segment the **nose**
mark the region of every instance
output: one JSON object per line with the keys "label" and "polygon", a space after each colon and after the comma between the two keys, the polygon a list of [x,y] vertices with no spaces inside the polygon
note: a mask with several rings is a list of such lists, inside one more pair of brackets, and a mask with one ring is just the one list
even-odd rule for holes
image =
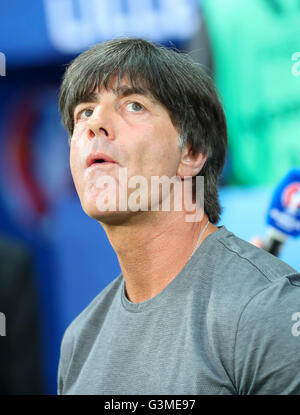
{"label": "nose", "polygon": [[113,131],[112,120],[107,108],[106,109],[101,105],[97,105],[99,106],[95,107],[92,116],[88,120],[88,138],[91,139],[102,136],[108,137],[110,139],[114,139]]}

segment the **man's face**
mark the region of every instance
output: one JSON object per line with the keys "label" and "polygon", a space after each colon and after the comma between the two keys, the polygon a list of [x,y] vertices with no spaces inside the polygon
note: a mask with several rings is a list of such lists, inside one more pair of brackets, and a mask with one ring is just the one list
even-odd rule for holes
{"label": "man's face", "polygon": [[[72,176],[84,211],[90,216],[100,221],[109,221],[126,216],[135,214],[135,212],[122,212],[118,209],[120,185],[119,176],[120,169],[126,168],[127,178],[128,180],[134,176],[142,176],[147,180],[149,193],[151,189],[150,182],[152,176],[165,176],[172,177],[176,175],[181,156],[181,151],[178,144],[179,133],[173,125],[166,108],[149,95],[142,94],[132,89],[129,83],[123,80],[117,92],[116,83],[109,89],[102,88],[94,93],[90,102],[83,102],[76,106],[74,113],[74,128],[71,141],[70,162]],[[116,210],[103,212],[99,207],[99,201],[103,200],[104,192],[112,200],[116,199]],[[116,184],[116,188],[104,189],[101,181],[105,176],[111,178]],[[128,189],[127,197],[134,190]],[[102,157],[107,162],[100,162]],[[124,193],[124,187],[120,191]]]}

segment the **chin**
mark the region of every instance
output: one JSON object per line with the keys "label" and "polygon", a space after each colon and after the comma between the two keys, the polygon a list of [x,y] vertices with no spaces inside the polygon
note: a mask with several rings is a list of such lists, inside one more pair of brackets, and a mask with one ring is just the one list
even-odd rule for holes
{"label": "chin", "polygon": [[101,199],[99,196],[99,192],[93,191],[91,192],[85,192],[80,199],[82,208],[87,215],[92,218],[97,220],[101,220],[110,217],[114,217],[117,213],[117,204],[113,203],[115,199],[111,197],[112,202],[111,205],[104,204],[103,200],[107,201],[107,198],[102,197]]}
{"label": "chin", "polygon": [[101,223],[108,225],[119,225],[123,224],[131,217],[133,212],[126,211],[110,210],[102,211],[98,209],[95,205],[91,206],[91,205],[86,206],[82,205],[82,207],[84,211],[87,215],[93,219],[94,219]]}

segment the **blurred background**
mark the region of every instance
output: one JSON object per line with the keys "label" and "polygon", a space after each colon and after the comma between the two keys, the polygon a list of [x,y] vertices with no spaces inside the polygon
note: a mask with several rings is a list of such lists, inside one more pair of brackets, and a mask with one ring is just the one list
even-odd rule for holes
{"label": "blurred background", "polygon": [[[55,394],[60,342],[67,326],[120,271],[117,259],[101,227],[83,213],[72,183],[69,168],[69,148],[67,135],[62,126],[57,104],[58,92],[65,65],[81,52],[95,43],[121,36],[137,36],[188,52],[200,63],[213,79],[220,93],[228,121],[229,151],[220,187],[220,196],[223,209],[221,223],[241,238],[248,240],[257,235],[264,236],[266,227],[266,215],[275,186],[292,167],[300,168],[300,0],[21,0],[1,0],[0,25],[0,285],[0,311],[6,315],[6,336],[0,336],[0,394],[38,393]],[[300,239],[289,237],[281,252],[281,258],[300,272]]]}

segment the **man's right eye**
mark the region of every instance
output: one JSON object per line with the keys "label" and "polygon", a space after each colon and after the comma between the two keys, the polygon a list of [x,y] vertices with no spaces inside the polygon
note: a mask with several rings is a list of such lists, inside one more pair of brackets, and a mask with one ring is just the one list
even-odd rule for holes
{"label": "man's right eye", "polygon": [[79,112],[77,118],[79,119],[83,119],[88,118],[93,114],[93,110],[88,108],[87,109],[83,109],[83,110]]}

